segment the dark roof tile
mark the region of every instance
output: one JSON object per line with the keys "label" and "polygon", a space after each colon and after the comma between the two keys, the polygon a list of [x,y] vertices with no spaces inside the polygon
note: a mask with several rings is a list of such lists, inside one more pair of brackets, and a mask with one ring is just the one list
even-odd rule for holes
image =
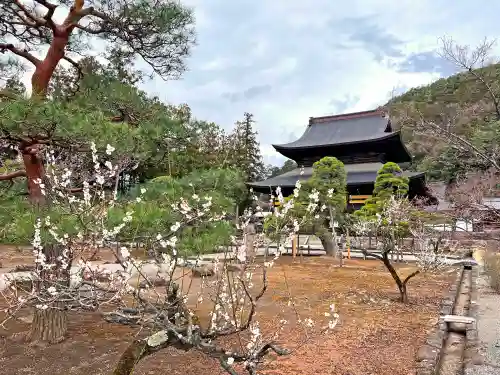
{"label": "dark roof tile", "polygon": [[304,148],[329,145],[354,143],[367,140],[371,140],[383,138],[390,136],[391,129],[389,119],[385,117],[383,113],[377,110],[331,116],[315,117],[310,118],[308,127],[302,136],[296,141],[285,144],[277,145],[273,145],[276,149],[283,148]]}
{"label": "dark roof tile", "polygon": [[[312,167],[302,168],[298,168],[275,177],[262,181],[248,183],[248,186],[261,189],[263,188],[270,187],[274,188],[279,186],[289,188],[295,186],[297,180],[306,180],[310,178],[312,174]],[[374,183],[378,170],[382,167],[383,163],[364,163],[362,164],[346,164],[345,166],[347,173],[347,185],[356,185],[361,184]],[[412,178],[418,177],[424,174],[420,172],[416,172],[404,171],[402,175]],[[303,170],[303,174],[301,175],[301,170]]]}

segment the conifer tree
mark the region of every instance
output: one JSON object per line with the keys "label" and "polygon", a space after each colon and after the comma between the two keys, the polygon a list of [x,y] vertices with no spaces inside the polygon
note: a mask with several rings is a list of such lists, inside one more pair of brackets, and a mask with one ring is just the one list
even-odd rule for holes
{"label": "conifer tree", "polygon": [[257,133],[253,127],[255,122],[252,114],[245,112],[243,121],[237,121],[235,129],[232,135],[234,147],[233,163],[244,172],[247,181],[257,181],[265,178],[265,168],[260,150],[260,146],[257,137]]}

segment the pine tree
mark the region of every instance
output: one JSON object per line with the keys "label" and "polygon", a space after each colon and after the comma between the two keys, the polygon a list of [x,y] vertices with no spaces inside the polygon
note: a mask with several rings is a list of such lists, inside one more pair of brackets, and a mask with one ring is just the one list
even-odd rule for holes
{"label": "pine tree", "polygon": [[361,215],[367,217],[372,216],[372,217],[383,210],[386,202],[393,196],[396,198],[400,199],[406,196],[409,190],[409,182],[408,178],[404,176],[400,166],[393,162],[389,162],[384,164],[377,174],[372,197],[368,199],[362,209],[356,212],[356,215]]}
{"label": "pine tree", "polygon": [[257,132],[253,130],[253,125],[255,122],[252,114],[245,112],[243,121],[237,121],[235,129],[232,136],[234,141],[234,149],[233,163],[244,172],[245,176],[248,181],[257,181],[265,178],[265,168],[260,151],[260,146],[257,140]]}

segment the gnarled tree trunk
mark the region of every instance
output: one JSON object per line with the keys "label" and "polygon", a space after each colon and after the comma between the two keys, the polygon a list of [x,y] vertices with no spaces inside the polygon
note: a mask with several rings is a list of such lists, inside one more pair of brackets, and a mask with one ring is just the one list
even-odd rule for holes
{"label": "gnarled tree trunk", "polygon": [[[53,38],[46,55],[42,61],[38,60],[35,65],[35,70],[31,78],[32,88],[32,97],[43,100],[46,96],[49,88],[50,81],[58,64],[64,57],[65,53],[65,49],[69,42],[69,38],[74,27],[70,26],[69,22],[70,18],[68,18],[63,25],[54,27],[53,30]],[[44,168],[43,159],[40,153],[41,140],[34,140],[29,143],[21,143],[19,146],[22,155],[27,181],[29,196],[32,203],[39,204],[44,202],[44,198],[41,187],[37,181],[42,180],[44,176]]]}
{"label": "gnarled tree trunk", "polygon": [[[172,346],[178,349],[187,351],[192,348],[192,345],[180,343],[170,332],[168,335],[162,335],[158,342],[150,343],[147,338],[145,339],[136,339],[127,347],[120,357],[117,364],[113,370],[112,375],[129,375],[133,374],[136,365],[144,358],[158,351],[166,348]],[[151,338],[156,335],[150,336],[148,337]]]}
{"label": "gnarled tree trunk", "polygon": [[33,95],[44,97],[46,96],[50,81],[56,68],[60,61],[63,57],[64,59],[65,49],[69,42],[69,39],[72,29],[65,25],[55,27],[53,38],[46,55],[45,59],[39,63],[37,65],[31,79]]}
{"label": "gnarled tree trunk", "polygon": [[396,270],[391,263],[386,252],[382,256],[382,261],[396,283],[400,294],[400,302],[404,303],[408,303],[407,282],[416,275],[421,271],[417,270],[415,271],[402,280],[401,279]]}
{"label": "gnarled tree trunk", "polygon": [[39,204],[44,203],[44,197],[40,183],[44,175],[44,168],[43,161],[40,154],[39,145],[37,144],[29,144],[31,145],[20,144],[20,150],[22,155],[27,181],[29,197],[32,203]]}
{"label": "gnarled tree trunk", "polygon": [[130,375],[133,373],[134,369],[137,364],[146,354],[148,348],[147,343],[142,340],[134,340],[121,355],[115,368],[112,375]]}

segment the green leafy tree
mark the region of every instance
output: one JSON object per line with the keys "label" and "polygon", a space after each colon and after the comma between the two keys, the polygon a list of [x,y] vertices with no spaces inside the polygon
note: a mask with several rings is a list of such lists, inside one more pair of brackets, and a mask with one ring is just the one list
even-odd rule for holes
{"label": "green leafy tree", "polygon": [[292,159],[287,159],[281,167],[273,166],[268,166],[267,171],[267,176],[268,178],[277,176],[295,169],[298,167],[295,161],[291,160]]}
{"label": "green leafy tree", "polygon": [[145,138],[141,140],[147,147],[148,151],[141,155],[139,167],[133,172],[141,181],[163,175],[180,177],[194,170],[230,165],[228,158],[232,154],[228,148],[229,142],[225,133],[217,124],[193,118],[190,107],[185,104],[177,106],[162,103],[158,98],[149,96],[134,85],[140,78],[140,72],[136,73],[131,62],[126,65],[121,61],[119,65],[113,62],[118,58],[113,56],[112,63],[103,65],[91,58],[81,60],[80,64],[86,67],[83,77],[78,83],[78,91],[74,92],[70,71],[61,71],[53,89],[54,95],[61,99],[70,96],[89,108],[98,108],[112,118],[118,115],[123,116],[134,128],[152,124]]}
{"label": "green leafy tree", "polygon": [[[391,162],[383,164],[382,168],[378,171],[374,186],[372,197],[368,199],[361,209],[353,214],[359,218],[369,221],[373,221],[376,220],[378,215],[385,211],[388,203],[392,198],[400,199],[404,199],[409,191],[409,179],[403,175],[403,171],[398,164]],[[404,229],[404,223],[400,223],[399,231],[394,233],[399,233],[399,237],[403,236],[406,233]],[[392,256],[397,249],[393,248],[390,252]],[[375,232],[369,234],[377,236],[380,233]],[[399,252],[398,257],[401,255]]]}
{"label": "green leafy tree", "polygon": [[[346,187],[346,171],[343,163],[334,157],[326,157],[313,164],[313,170],[311,178],[307,180],[303,183],[298,197],[293,209],[295,217],[309,217],[306,227],[310,228],[314,234],[318,236],[327,254],[333,256],[338,251],[336,235],[334,227],[334,222],[342,222],[345,213],[347,192]],[[305,214],[312,209],[311,205],[311,201],[320,208],[316,214],[311,217]]]}
{"label": "green leafy tree", "polygon": [[409,179],[403,175],[401,168],[395,163],[390,162],[383,165],[377,174],[372,197],[366,203],[362,208],[354,213],[355,224],[354,229],[359,233],[378,236],[382,244],[380,255],[363,250],[365,255],[381,260],[397,284],[402,302],[407,302],[407,282],[419,272],[412,273],[405,278],[401,278],[391,262],[395,252],[402,259],[402,240],[409,230],[409,223],[413,209],[406,197],[409,190]]}
{"label": "green leafy tree", "polygon": [[[326,157],[313,164],[313,172],[310,181],[311,185],[320,193],[320,202],[326,206],[326,217],[328,220],[330,232],[327,228],[317,225],[319,238],[320,238],[328,254],[332,254],[336,250],[340,252],[339,259],[342,265],[342,249],[337,249],[337,243],[336,232],[334,226],[334,222],[340,222],[345,214],[347,191],[347,176],[344,165],[341,161],[333,157]],[[330,236],[333,238],[330,242]]]}
{"label": "green leafy tree", "polygon": [[[129,200],[135,207],[136,198],[141,197],[141,205],[135,208],[135,215],[134,220],[128,231],[124,231],[121,235],[121,240],[125,242],[138,237],[154,239],[160,228],[169,228],[180,220],[179,212],[172,209],[172,205],[183,198],[189,201],[205,200],[207,196],[211,197],[210,206],[213,214],[221,215],[232,211],[245,189],[243,177],[239,171],[230,169],[212,169],[203,171],[194,171],[181,178],[175,178],[168,176],[160,176],[136,187],[129,193],[123,197],[125,201]],[[221,220],[216,222],[198,222],[184,226],[178,236],[177,248],[181,256],[213,252],[230,242],[230,236],[234,234],[235,228],[230,221]],[[112,225],[118,225],[121,219],[128,208],[126,204],[117,208],[109,215],[117,222]],[[141,189],[146,189],[146,192],[141,194]]]}
{"label": "green leafy tree", "polygon": [[378,212],[374,215],[370,215],[365,212],[364,215],[355,215],[355,219],[354,230],[359,234],[367,234],[376,233],[380,240],[381,245],[380,254],[370,252],[363,250],[365,256],[376,258],[382,262],[391,275],[397,286],[400,294],[400,301],[404,303],[408,302],[407,283],[420,272],[418,269],[403,278],[398,272],[391,262],[390,256],[401,247],[401,240],[404,234],[408,231],[409,223],[411,219],[413,208],[406,198],[398,197],[392,195],[387,199],[379,202],[378,207]]}

